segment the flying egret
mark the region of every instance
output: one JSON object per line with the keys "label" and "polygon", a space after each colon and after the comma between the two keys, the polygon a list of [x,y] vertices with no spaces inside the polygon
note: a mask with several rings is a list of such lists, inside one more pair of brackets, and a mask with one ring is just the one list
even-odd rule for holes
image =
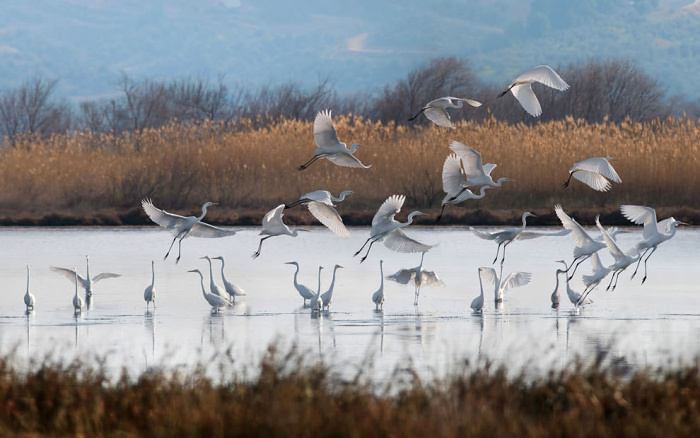
{"label": "flying egret", "polygon": [[598,251],[606,247],[605,243],[593,239],[576,220],[567,215],[560,204],[555,204],[555,212],[565,229],[572,231],[569,235],[576,245],[573,250],[574,258],[571,264],[574,268],[570,275],[568,275],[568,280],[572,279],[577,269],[582,262],[589,258]]}
{"label": "flying egret", "polygon": [[353,256],[357,256],[365,247],[369,242],[369,246],[365,255],[361,260],[362,263],[368,256],[373,244],[379,241],[383,241],[386,247],[394,251],[405,253],[428,251],[433,246],[421,243],[407,236],[401,228],[405,227],[411,224],[414,216],[424,214],[419,211],[414,211],[408,215],[407,223],[400,223],[394,219],[395,214],[399,213],[405,201],[405,195],[392,195],[384,201],[373,218],[370,236],[359,250]]}
{"label": "flying egret", "polygon": [[482,313],[484,306],[484,293],[482,279],[482,273],[484,269],[483,267],[478,267],[478,274],[480,286],[480,295],[473,299],[470,305],[471,309],[476,313]]}
{"label": "flying egret", "polygon": [[435,272],[422,269],[425,253],[424,251],[421,255],[421,260],[419,265],[413,268],[405,268],[401,269],[395,273],[387,276],[386,279],[405,285],[412,281],[415,285],[414,296],[414,305],[417,305],[419,296],[420,290],[423,285],[432,288],[444,286],[444,282],[439,278]]}
{"label": "flying egret", "polygon": [[310,306],[313,313],[320,313],[323,308],[323,301],[321,297],[321,272],[324,266],[319,266],[318,277],[318,284],[317,291],[314,295],[310,302]]}
{"label": "flying egret", "polygon": [[438,223],[442,217],[445,207],[449,204],[455,205],[469,199],[480,199],[484,197],[487,189],[494,188],[490,185],[485,185],[481,186],[479,195],[475,195],[472,191],[467,188],[466,181],[463,177],[463,171],[460,163],[460,159],[455,155],[451,154],[446,159],[443,165],[442,179],[443,183],[443,191],[447,194],[442,201],[441,211],[434,223]]}
{"label": "flying egret", "polygon": [[527,285],[531,279],[531,274],[527,272],[512,272],[504,279],[499,277],[495,270],[490,267],[482,267],[480,273],[486,282],[494,284],[494,301],[497,303],[501,303],[505,292],[512,288]]}
{"label": "flying egret", "polygon": [[204,283],[204,277],[199,269],[195,269],[187,271],[199,274],[202,292],[204,298],[209,304],[212,308],[212,312],[217,313],[219,312],[220,308],[223,308],[227,306],[231,306],[233,304],[228,300],[220,296],[206,291]]}
{"label": "flying egret", "polygon": [[144,299],[147,304],[147,310],[150,303],[154,303],[154,309],[156,305],[155,301],[156,297],[155,278],[155,271],[154,262],[152,259],[152,281],[150,285],[145,288],[144,293]]}
{"label": "flying egret", "polygon": [[204,256],[199,259],[205,259],[208,261],[210,273],[210,289],[211,293],[219,296],[225,299],[229,299],[226,290],[216,283],[214,279],[213,272],[213,264],[211,258],[208,256]]}
{"label": "flying egret", "polygon": [[314,122],[314,138],[317,148],[312,158],[304,164],[299,167],[298,170],[304,170],[317,160],[324,158],[339,166],[357,168],[370,168],[371,165],[365,166],[353,155],[358,147],[363,145],[354,142],[348,149],[345,143],[341,143],[338,138],[336,129],[333,124],[330,110],[325,110],[318,113]]}
{"label": "flying egret", "polygon": [[246,291],[238,285],[227,280],[224,273],[225,262],[223,256],[218,256],[211,258],[220,260],[222,264],[221,269],[221,275],[223,284],[226,291],[232,301],[238,296],[243,296],[247,295]]}
{"label": "flying egret", "polygon": [[464,167],[464,173],[465,181],[461,184],[464,186],[476,186],[487,185],[500,188],[503,182],[510,181],[506,177],[499,178],[495,183],[490,174],[498,165],[491,163],[483,164],[482,157],[480,153],[472,148],[454,140],[450,143],[449,147],[461,160]]}
{"label": "flying egret", "polygon": [[122,274],[110,273],[101,273],[91,278],[89,268],[89,256],[86,254],[86,276],[84,277],[78,274],[75,268],[70,269],[51,266],[52,270],[67,277],[68,279],[73,280],[77,279],[80,284],[85,290],[85,294],[88,299],[93,295],[93,284],[104,279],[120,277]]}
{"label": "flying egret", "polygon": [[285,204],[281,204],[267,213],[265,215],[262,221],[262,229],[259,235],[265,236],[260,239],[259,245],[257,250],[252,257],[257,258],[260,254],[263,241],[271,237],[283,235],[288,235],[292,237],[296,237],[300,231],[308,231],[304,229],[297,228],[292,231],[290,229],[287,225],[283,223],[282,217]]}
{"label": "flying egret", "polygon": [[586,287],[583,292],[581,296],[585,297],[594,289],[598,286],[605,277],[611,272],[610,268],[603,266],[598,253],[594,253],[590,258],[592,267],[592,273],[589,275],[582,275],[582,281]]}
{"label": "flying egret", "polygon": [[384,292],[384,286],[383,265],[383,260],[379,260],[380,272],[380,286],[378,290],[372,294],[372,300],[375,304],[375,310],[383,310],[383,304],[385,299]]}
{"label": "flying egret", "polygon": [[461,108],[465,102],[473,107],[479,107],[483,104],[474,100],[463,98],[451,97],[447,97],[443,97],[433,100],[428,103],[414,116],[408,119],[408,121],[414,121],[420,114],[424,114],[428,119],[437,125],[443,127],[454,128],[451,122],[451,118],[446,108]]}
{"label": "flying egret", "polygon": [[526,226],[526,218],[535,215],[529,212],[525,212],[522,216],[522,227],[514,227],[499,231],[493,232],[486,232],[470,227],[469,229],[478,237],[485,240],[495,240],[498,244],[497,253],[493,263],[497,261],[501,246],[503,246],[503,253],[501,261],[501,266],[504,263],[506,247],[515,240],[524,240],[542,237],[562,236],[570,233],[570,230],[565,230],[558,232],[540,232],[524,231]]}
{"label": "flying egret", "polygon": [[344,268],[343,266],[336,264],[334,267],[332,278],[332,281],[328,290],[321,295],[322,302],[324,308],[328,309],[331,304],[333,300],[333,294],[336,277],[336,273],[339,268]]}
{"label": "flying egret", "polygon": [[26,308],[26,312],[27,314],[34,310],[35,301],[35,297],[30,291],[30,268],[27,264],[27,284],[26,291],[24,297],[24,301]]}
{"label": "flying egret", "polygon": [[542,112],[540,104],[536,96],[532,90],[531,85],[534,82],[538,82],[555,89],[563,91],[570,87],[552,68],[546,65],[540,65],[529,70],[519,76],[510,84],[508,88],[497,96],[501,97],[510,91],[528,113],[534,117],[540,116]]}
{"label": "flying egret", "polygon": [[350,234],[343,223],[342,219],[335,209],[333,202],[342,202],[346,196],[355,194],[351,191],[344,191],[337,197],[333,197],[329,191],[318,190],[303,195],[296,201],[290,204],[285,205],[285,209],[291,208],[297,205],[306,205],[311,214],[324,225],[336,234],[347,238]]}
{"label": "flying egret", "polygon": [[651,207],[632,205],[621,205],[621,213],[629,220],[637,224],[644,224],[643,233],[643,240],[635,246],[641,253],[634,272],[630,278],[634,278],[641,262],[644,257],[645,273],[642,284],[646,281],[647,275],[647,261],[656,250],[659,244],[671,239],[675,234],[677,225],[687,225],[686,223],[676,220],[672,217],[666,219],[657,223],[656,211]]}
{"label": "flying egret", "polygon": [[569,171],[569,178],[563,185],[564,188],[568,187],[572,177],[582,182],[595,190],[604,192],[609,190],[613,186],[608,179],[618,183],[622,182],[615,170],[609,162],[613,159],[610,157],[594,157],[575,163]]}
{"label": "flying egret", "polygon": [[[565,267],[563,271],[565,274],[565,276],[567,295],[570,301],[577,309],[583,305],[592,304],[593,301],[579,293],[575,291],[570,287],[569,278],[567,274],[571,266],[567,264],[564,260],[559,260],[558,263],[562,263]],[[559,274],[559,270],[557,273],[557,287],[558,289]]]}
{"label": "flying egret", "polygon": [[72,271],[74,275],[75,287],[75,293],[73,299],[74,315],[82,314],[82,310],[84,306],[84,302],[83,298],[79,295],[78,290],[78,286],[80,278],[77,272],[77,268],[73,268]]}
{"label": "flying egret", "polygon": [[640,257],[639,249],[636,246],[624,254],[615,241],[611,233],[600,224],[599,217],[596,217],[596,224],[601,232],[607,247],[614,259],[614,263],[608,267],[612,272],[611,280],[606,289],[607,291],[611,289],[614,291],[620,274],[632,264],[636,262]]}
{"label": "flying egret", "polygon": [[293,261],[291,262],[285,262],[285,264],[290,264],[296,266],[296,270],[294,276],[294,286],[297,290],[299,294],[303,299],[304,305],[306,304],[306,300],[311,300],[316,294],[308,287],[302,284],[298,283],[297,279],[300,268],[298,262]]}
{"label": "flying egret", "polygon": [[178,240],[178,256],[175,263],[179,262],[181,255],[181,243],[183,239],[189,236],[203,238],[218,238],[236,235],[235,231],[222,229],[203,222],[202,221],[207,212],[207,207],[219,204],[212,202],[206,202],[202,207],[202,214],[198,217],[192,216],[184,217],[176,214],[170,213],[155,207],[150,199],[144,199],[142,202],[142,208],[153,222],[171,232],[174,236],[173,240],[163,260],[166,260],[176,240]]}

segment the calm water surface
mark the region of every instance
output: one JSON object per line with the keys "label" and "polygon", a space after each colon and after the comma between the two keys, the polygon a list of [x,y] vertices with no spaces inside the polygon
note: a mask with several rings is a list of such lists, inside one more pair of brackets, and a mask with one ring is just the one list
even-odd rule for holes
{"label": "calm water surface", "polygon": [[[569,364],[574,357],[592,357],[596,351],[606,351],[612,358],[633,366],[657,366],[691,361],[700,355],[699,230],[681,228],[675,238],[659,247],[649,263],[649,279],[641,286],[641,275],[630,281],[631,270],[623,274],[614,294],[598,289],[591,296],[595,303],[576,313],[561,286],[562,304],[558,311],[549,307],[558,259],[571,260],[573,244],[568,236],[514,242],[508,249],[504,274],[514,271],[532,272],[532,283],[509,292],[502,308],[494,308],[492,286],[485,285],[488,294],[483,315],[473,315],[468,305],[479,292],[478,266],[491,266],[497,245],[474,237],[465,227],[411,228],[407,233],[424,243],[440,243],[426,255],[424,269],[434,270],[446,284],[441,288],[422,290],[418,306],[413,306],[413,287],[384,281],[386,299],[383,312],[376,312],[370,296],[380,285],[379,260],[384,259],[384,275],[419,264],[420,254],[396,254],[378,243],[364,264],[352,256],[368,236],[369,228],[351,228],[352,237],[344,240],[319,227],[294,239],[286,236],[266,239],[259,259],[250,258],[258,243],[257,228],[242,229],[236,236],[222,239],[185,239],[180,263],[162,259],[170,242],[169,234],[155,227],[135,228],[4,228],[0,272],[2,299],[0,303],[0,353],[14,352],[18,361],[38,359],[106,358],[108,367],[138,373],[154,366],[194,366],[222,353],[233,356],[233,369],[248,372],[275,342],[286,348],[295,345],[311,360],[321,360],[342,374],[352,375],[360,369],[378,382],[409,364],[427,379],[457,370],[467,359],[471,364],[488,359],[518,370],[539,371]],[[226,257],[226,276],[249,292],[232,307],[214,315],[203,298],[198,276],[186,270],[200,268],[208,285],[208,265],[203,255]],[[85,255],[90,255],[90,273],[115,272],[123,276],[97,282],[91,306],[82,316],[74,317],[72,305],[74,287],[69,280],[49,270],[50,266],[75,267],[85,273]],[[300,262],[299,282],[316,290],[318,265],[323,265],[322,290],[327,290],[335,263],[346,267],[338,270],[332,309],[318,317],[313,317],[292,285],[294,270],[286,261]],[[142,290],[151,282],[151,259],[156,261],[157,310],[147,312]],[[36,311],[26,316],[22,299],[26,288],[26,265],[31,265],[31,292],[37,297]],[[641,238],[641,227],[619,237],[619,245],[626,250]],[[581,292],[580,275],[590,272],[588,261],[580,267],[571,286]],[[220,263],[214,260],[215,278],[220,285]],[[613,261],[604,249],[600,254],[605,265]]]}

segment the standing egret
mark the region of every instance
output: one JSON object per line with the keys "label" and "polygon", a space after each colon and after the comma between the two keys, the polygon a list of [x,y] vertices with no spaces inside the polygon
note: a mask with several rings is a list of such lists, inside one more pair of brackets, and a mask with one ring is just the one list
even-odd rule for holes
{"label": "standing egret", "polygon": [[462,108],[463,104],[466,103],[474,107],[479,107],[483,104],[474,100],[447,96],[436,99],[429,102],[415,115],[407,120],[410,121],[414,121],[420,114],[424,114],[428,119],[437,125],[443,127],[454,128],[451,122],[451,118],[446,108]]}
{"label": "standing egret", "polygon": [[193,272],[199,274],[200,278],[202,293],[204,298],[209,304],[212,308],[212,312],[218,313],[220,308],[230,306],[233,304],[228,300],[220,296],[206,291],[204,283],[204,277],[200,270],[194,269],[187,272]]}
{"label": "standing egret", "polygon": [[386,279],[402,284],[407,284],[413,280],[415,286],[414,295],[414,305],[418,305],[418,300],[421,287],[424,285],[432,288],[444,286],[444,282],[440,279],[434,271],[422,270],[425,253],[424,251],[421,255],[421,260],[419,265],[413,268],[405,268],[401,269],[395,273],[387,276]]}
{"label": "standing egret", "polygon": [[593,239],[576,220],[572,218],[564,212],[561,204],[555,205],[555,212],[565,229],[572,231],[569,235],[573,240],[576,245],[573,250],[574,258],[571,264],[574,268],[568,278],[572,279],[579,265],[594,254],[601,249],[606,247],[605,243]]}
{"label": "standing egret", "polygon": [[304,164],[299,166],[298,170],[304,170],[317,160],[324,158],[339,166],[357,168],[370,168],[371,165],[367,166],[363,165],[353,154],[361,144],[355,143],[348,148],[345,143],[340,142],[335,128],[333,124],[330,110],[325,110],[318,113],[314,122],[314,138],[317,148],[312,158]]}
{"label": "standing egret", "polygon": [[84,288],[86,297],[89,300],[93,293],[93,284],[103,279],[120,277],[122,274],[110,273],[101,273],[91,278],[89,268],[89,256],[86,254],[86,276],[84,277],[78,274],[75,268],[70,269],[51,266],[52,270],[67,277],[68,279],[73,280],[77,279],[80,285]]}
{"label": "standing egret", "polygon": [[666,219],[657,223],[656,211],[651,207],[632,205],[621,205],[622,214],[629,220],[637,224],[644,224],[643,233],[643,240],[635,246],[641,253],[634,272],[630,278],[634,278],[641,262],[644,257],[645,270],[645,274],[642,280],[642,284],[647,280],[647,261],[656,250],[659,244],[671,239],[675,234],[677,225],[687,225],[686,223],[676,220],[672,217]]}
{"label": "standing egret", "polygon": [[557,269],[555,274],[556,278],[556,282],[554,290],[551,295],[550,297],[552,304],[552,308],[558,308],[560,304],[559,283],[559,275],[562,273],[567,274],[566,271],[561,270]]}
{"label": "standing egret", "polygon": [[525,232],[526,222],[526,218],[535,215],[529,212],[525,212],[522,216],[522,226],[509,228],[491,233],[479,230],[472,227],[468,228],[478,237],[485,240],[495,240],[498,244],[497,253],[493,263],[496,263],[501,246],[503,246],[503,253],[501,261],[501,265],[503,265],[505,257],[506,247],[515,240],[524,240],[549,236],[561,236],[569,234],[571,230],[565,230],[558,232],[548,233],[550,232],[533,232],[531,231]]}
{"label": "standing egret", "polygon": [[465,181],[461,184],[464,186],[476,186],[487,185],[495,187],[501,187],[502,183],[510,180],[504,177],[500,178],[495,183],[490,174],[498,165],[491,163],[483,164],[482,157],[480,153],[468,146],[456,141],[451,141],[449,147],[460,159],[464,168],[464,173]]}
{"label": "standing egret", "polygon": [[442,201],[441,211],[435,222],[439,222],[443,214],[445,207],[449,204],[455,205],[469,199],[480,199],[484,197],[487,189],[494,188],[490,185],[485,185],[481,186],[479,195],[475,195],[472,191],[467,188],[466,179],[463,175],[463,171],[460,163],[460,159],[455,155],[451,154],[446,159],[443,165],[442,179],[443,183],[443,191],[447,194]]}
{"label": "standing egret", "polygon": [[297,205],[306,205],[312,215],[324,225],[336,234],[347,238],[350,234],[343,223],[342,219],[335,209],[333,202],[342,202],[346,196],[355,194],[351,191],[344,191],[337,197],[333,197],[329,191],[318,190],[301,196],[299,200],[285,206],[285,209],[291,208]]}
{"label": "standing egret", "polygon": [[306,300],[311,300],[316,294],[308,287],[302,284],[298,283],[297,279],[300,268],[298,262],[293,261],[291,262],[285,262],[285,264],[290,264],[296,266],[296,270],[294,276],[294,286],[297,290],[299,294],[303,299],[304,305],[306,304]]}
{"label": "standing egret", "polygon": [[310,302],[310,306],[313,313],[320,313],[323,308],[323,301],[321,297],[321,272],[324,266],[319,266],[318,277],[318,284],[317,291],[312,298]]}
{"label": "standing egret", "polygon": [[154,306],[154,310],[156,305],[155,301],[156,297],[155,278],[155,271],[154,262],[152,259],[152,281],[150,285],[145,288],[144,293],[144,299],[147,304],[147,310],[150,303],[152,302]]}
{"label": "standing egret", "polygon": [[35,299],[34,295],[30,291],[30,268],[27,264],[27,284],[26,291],[24,297],[24,301],[26,308],[26,313],[28,314],[34,310]]}
{"label": "standing egret", "polygon": [[77,268],[73,268],[73,271],[75,283],[75,293],[73,299],[74,315],[82,314],[82,310],[84,306],[84,301],[82,297],[78,294],[79,275],[77,273]]}
{"label": "standing egret", "polygon": [[484,269],[483,267],[478,267],[478,274],[480,286],[480,295],[473,299],[470,305],[471,309],[476,313],[482,313],[484,306],[484,293],[482,279],[482,273]]}
{"label": "standing egret", "polygon": [[226,290],[217,284],[214,279],[213,272],[213,264],[209,256],[204,256],[199,259],[205,259],[208,261],[210,273],[210,289],[211,293],[219,296],[225,299],[229,299]]}
{"label": "standing egret", "polygon": [[495,270],[490,267],[482,267],[480,273],[486,282],[494,284],[494,299],[495,303],[501,303],[503,300],[504,293],[508,290],[515,287],[520,287],[528,284],[531,279],[531,274],[527,272],[512,272],[504,279],[499,277]]}
{"label": "standing egret", "polygon": [[379,241],[383,241],[386,247],[392,250],[403,253],[420,252],[428,251],[433,246],[421,243],[407,236],[401,228],[405,227],[411,224],[414,216],[424,214],[419,211],[414,211],[408,215],[407,223],[400,223],[394,219],[395,214],[399,213],[405,201],[405,195],[392,195],[384,201],[373,218],[370,236],[363,245],[353,256],[357,256],[365,247],[369,242],[369,246],[365,255],[361,260],[362,263],[368,256],[373,244]]}
{"label": "standing egret", "polygon": [[334,267],[332,278],[332,281],[329,288],[326,292],[321,295],[322,302],[324,308],[328,309],[331,304],[333,300],[333,294],[336,277],[336,273],[339,268],[344,268],[343,266],[336,264]]}
{"label": "standing egret", "polygon": [[609,190],[613,186],[608,179],[618,183],[622,182],[615,170],[609,162],[613,159],[610,157],[594,157],[575,163],[569,171],[569,178],[563,185],[564,188],[568,187],[572,177],[582,182],[595,190],[604,192]]}
{"label": "standing egret", "polygon": [[202,214],[198,217],[192,216],[184,217],[176,214],[170,213],[155,207],[150,199],[144,199],[142,202],[142,207],[151,220],[173,234],[174,238],[163,260],[166,260],[176,240],[179,239],[178,246],[178,256],[175,263],[179,262],[181,255],[181,243],[184,238],[189,236],[203,238],[218,238],[236,235],[235,231],[222,229],[203,222],[202,221],[207,212],[207,207],[219,204],[212,202],[206,202],[202,207]]}
{"label": "standing egret", "polygon": [[223,284],[226,291],[230,297],[232,301],[238,296],[243,296],[247,295],[246,291],[236,284],[231,282],[226,279],[224,272],[225,262],[223,256],[219,256],[211,258],[220,260],[222,264],[221,269],[221,275]]}
{"label": "standing egret", "polygon": [[510,84],[508,88],[497,96],[501,97],[510,91],[528,113],[534,117],[540,116],[542,112],[540,104],[536,96],[532,90],[531,85],[534,82],[538,82],[549,87],[562,91],[568,89],[569,85],[550,67],[546,65],[540,65],[529,70],[519,76]]}
{"label": "standing egret", "polygon": [[384,292],[384,287],[383,264],[383,260],[379,260],[380,272],[380,286],[378,290],[372,294],[372,300],[375,304],[375,310],[383,310],[383,304],[385,299]]}
{"label": "standing egret", "polygon": [[608,267],[612,272],[611,280],[606,289],[610,291],[610,287],[614,291],[620,274],[628,267],[639,259],[640,257],[639,249],[636,247],[624,254],[615,241],[611,233],[600,224],[599,217],[596,217],[596,224],[601,232],[607,247],[614,259],[614,263]]}
{"label": "standing egret", "polygon": [[283,223],[282,217],[285,204],[281,204],[274,209],[266,213],[262,221],[262,229],[259,235],[265,236],[260,239],[259,245],[257,251],[253,254],[252,258],[257,258],[260,254],[263,241],[271,237],[282,235],[288,235],[292,237],[296,237],[300,231],[308,231],[297,227],[293,232],[287,225]]}
{"label": "standing egret", "polygon": [[[561,263],[566,267],[563,271],[565,274],[565,276],[567,295],[570,301],[577,309],[581,306],[591,304],[593,301],[583,296],[579,293],[575,291],[570,287],[569,278],[567,274],[570,267],[564,260],[561,260],[557,263]],[[557,288],[558,286],[558,278],[559,272],[557,272]]]}

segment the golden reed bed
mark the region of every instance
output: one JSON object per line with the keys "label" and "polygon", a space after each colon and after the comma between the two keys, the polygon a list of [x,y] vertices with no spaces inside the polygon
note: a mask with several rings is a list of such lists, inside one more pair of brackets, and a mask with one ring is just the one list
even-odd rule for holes
{"label": "golden reed bed", "polygon": [[[648,123],[591,124],[571,119],[528,126],[506,124],[492,119],[482,123],[463,122],[453,130],[434,127],[410,127],[385,125],[342,114],[334,119],[341,141],[365,145],[355,154],[372,169],[345,169],[322,160],[301,172],[296,169],[314,153],[312,122],[284,120],[257,130],[252,122],[204,122],[195,126],[173,122],[163,128],[116,135],[99,135],[88,132],[78,132],[41,139],[26,139],[4,149],[0,163],[0,216],[4,223],[78,223],[147,223],[139,211],[140,199],[150,196],[157,206],[184,214],[196,213],[203,202],[213,200],[222,204],[207,216],[214,223],[243,224],[259,223],[263,213],[308,191],[323,189],[336,193],[348,189],[356,192],[339,209],[349,223],[367,223],[383,199],[396,192],[408,196],[405,209],[437,213],[442,198],[441,171],[450,140],[458,140],[480,151],[485,161],[499,164],[492,175],[515,180],[488,192],[484,200],[467,202],[447,209],[444,223],[484,223],[519,217],[522,211],[550,212],[556,202],[590,220],[598,212],[614,218],[620,203],[645,204],[693,222],[696,210],[700,210],[698,150],[700,143],[700,121],[670,119]],[[623,182],[606,193],[596,192],[574,180],[568,190],[561,187],[573,162],[594,156],[610,156]],[[300,209],[288,215],[293,223],[312,219]],[[434,218],[423,216],[427,224]]]}

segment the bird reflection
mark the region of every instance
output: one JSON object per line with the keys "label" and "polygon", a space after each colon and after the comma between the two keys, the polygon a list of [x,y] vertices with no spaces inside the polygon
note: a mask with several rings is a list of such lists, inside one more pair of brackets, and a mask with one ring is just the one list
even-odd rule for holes
{"label": "bird reflection", "polygon": [[146,330],[150,332],[151,336],[152,344],[152,353],[155,357],[156,333],[156,326],[155,307],[154,311],[146,310],[144,317],[144,323]]}
{"label": "bird reflection", "polygon": [[210,312],[210,314],[204,319],[202,332],[201,343],[202,347],[204,345],[205,333],[208,333],[210,344],[215,345],[219,341],[223,341],[225,338],[225,328],[223,315],[218,312]]}

